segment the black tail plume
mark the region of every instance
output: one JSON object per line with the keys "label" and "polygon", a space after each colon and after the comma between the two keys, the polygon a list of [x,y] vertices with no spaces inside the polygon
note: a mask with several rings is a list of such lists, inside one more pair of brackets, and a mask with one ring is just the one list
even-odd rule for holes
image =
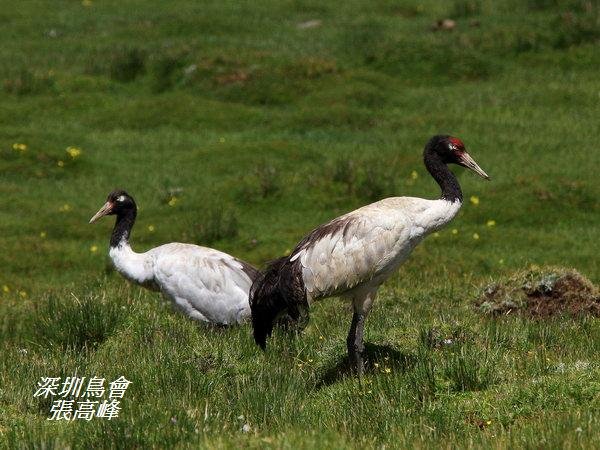
{"label": "black tail plume", "polygon": [[249,298],[252,315],[252,323],[255,342],[264,350],[266,346],[267,337],[271,336],[274,325],[280,316],[286,313],[293,321],[297,322],[301,316],[307,316],[308,306],[299,261],[290,262],[288,256],[270,262],[266,270],[254,282],[251,288]]}

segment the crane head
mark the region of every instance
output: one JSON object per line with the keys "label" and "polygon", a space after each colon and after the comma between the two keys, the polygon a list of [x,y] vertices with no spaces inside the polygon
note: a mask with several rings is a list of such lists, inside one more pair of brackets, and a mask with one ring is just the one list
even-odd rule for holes
{"label": "crane head", "polygon": [[436,135],[429,141],[428,146],[441,157],[442,161],[447,164],[456,164],[464,167],[474,172],[488,181],[490,178],[487,174],[475,161],[466,150],[464,144],[461,139],[447,135]]}
{"label": "crane head", "polygon": [[106,202],[90,220],[89,223],[94,223],[102,217],[108,215],[118,215],[132,209],[136,210],[136,205],[134,200],[128,193],[123,190],[115,190],[108,195]]}

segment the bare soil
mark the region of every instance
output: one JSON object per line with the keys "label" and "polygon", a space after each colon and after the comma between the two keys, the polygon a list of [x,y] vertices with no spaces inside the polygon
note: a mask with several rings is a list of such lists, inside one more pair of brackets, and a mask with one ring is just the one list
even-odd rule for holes
{"label": "bare soil", "polygon": [[512,314],[518,314],[534,318],[547,318],[559,315],[579,316],[584,315],[600,316],[600,293],[598,287],[574,269],[558,268],[544,268],[540,269],[521,271],[504,281],[487,285],[482,290],[474,304],[481,313],[496,316]]}

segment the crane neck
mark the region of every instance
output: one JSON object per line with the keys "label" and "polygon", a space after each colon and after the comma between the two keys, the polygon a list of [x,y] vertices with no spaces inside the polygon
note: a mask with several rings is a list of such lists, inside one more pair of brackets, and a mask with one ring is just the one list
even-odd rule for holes
{"label": "crane neck", "polygon": [[137,212],[135,208],[127,211],[123,213],[119,213],[117,216],[114,228],[111,236],[110,245],[111,248],[115,248],[121,246],[119,245],[128,244],[131,231],[135,222]]}
{"label": "crane neck", "polygon": [[428,171],[441,188],[441,198],[453,203],[456,202],[463,203],[463,196],[461,188],[455,175],[451,172],[438,153],[426,147],[424,154],[424,162]]}

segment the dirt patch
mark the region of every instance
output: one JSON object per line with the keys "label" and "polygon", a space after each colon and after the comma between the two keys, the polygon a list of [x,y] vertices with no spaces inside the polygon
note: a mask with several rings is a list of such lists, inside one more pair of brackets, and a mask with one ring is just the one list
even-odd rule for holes
{"label": "dirt patch", "polygon": [[567,315],[576,316],[587,315],[600,316],[600,290],[586,278],[574,269],[556,268],[543,268],[532,270],[520,271],[504,281],[487,285],[482,290],[475,303],[477,309],[481,313],[494,316],[513,314],[518,314],[530,317],[545,318],[560,315]]}

